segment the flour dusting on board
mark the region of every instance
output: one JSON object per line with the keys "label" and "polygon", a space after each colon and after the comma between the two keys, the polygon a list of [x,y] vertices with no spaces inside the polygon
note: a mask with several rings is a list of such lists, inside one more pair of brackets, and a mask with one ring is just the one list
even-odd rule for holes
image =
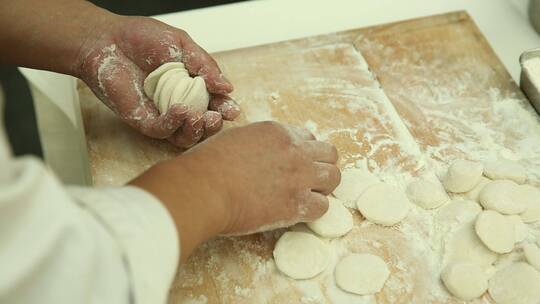
{"label": "flour dusting on board", "polygon": [[[255,88],[245,96],[255,96],[254,100],[239,100],[247,121],[276,120],[303,126],[322,140],[329,141],[342,148],[340,164],[343,168],[357,167],[369,170],[381,180],[404,190],[413,177],[420,176],[435,180],[444,171],[451,160],[462,158],[483,161],[495,160],[502,157],[518,161],[526,167],[532,183],[538,183],[540,168],[540,122],[530,107],[517,97],[509,95],[494,88],[481,92],[482,97],[474,100],[463,98],[469,89],[465,84],[472,80],[488,84],[493,70],[480,68],[477,75],[458,68],[477,64],[471,58],[459,63],[446,75],[432,78],[449,80],[454,91],[434,80],[399,74],[400,68],[405,65],[427,72],[444,62],[422,62],[419,55],[415,57],[418,63],[396,61],[379,68],[396,77],[409,77],[410,86],[385,92],[369,69],[363,56],[349,44],[334,45],[302,50],[300,56],[293,52],[287,61],[300,63],[288,72],[297,74],[291,79],[290,90],[280,89]],[[319,303],[361,304],[384,303],[459,303],[447,293],[440,280],[440,272],[444,266],[447,243],[460,225],[453,223],[440,223],[436,221],[438,210],[424,210],[414,205],[406,219],[393,227],[382,227],[362,219],[358,212],[354,211],[355,226],[349,234],[337,239],[326,240],[331,247],[331,257],[327,269],[313,279],[295,281],[280,273],[276,267],[270,254],[276,241],[285,230],[281,229],[247,237],[216,239],[206,244],[192,259],[192,264],[203,268],[213,277],[190,279],[191,289],[205,290],[203,286],[211,284],[217,292],[219,301],[226,303],[288,303],[295,298],[304,304]],[[334,269],[337,262],[348,253],[372,253],[383,258],[392,272],[381,292],[374,295],[360,296],[345,292],[335,284]],[[412,130],[417,126],[400,116],[403,112],[424,116],[425,128],[436,132],[442,140],[430,142],[417,142]],[[426,101],[427,106],[401,110],[387,96]],[[314,106],[301,108],[301,118],[294,120],[286,112],[295,107],[294,98],[299,96],[312,100]],[[529,225],[527,239],[533,242],[540,234],[537,227]],[[347,58],[335,67],[326,66],[325,57]],[[381,54],[390,54],[396,50],[375,44],[369,46]],[[299,224],[289,229],[312,233],[305,225]],[[491,303],[486,295],[474,303]],[[505,258],[511,260],[522,258],[521,253]],[[347,117],[352,116],[360,118],[347,124]],[[180,282],[188,274],[184,272],[179,275]],[[473,101],[476,107],[466,107]],[[354,74],[344,74],[347,69]]]}

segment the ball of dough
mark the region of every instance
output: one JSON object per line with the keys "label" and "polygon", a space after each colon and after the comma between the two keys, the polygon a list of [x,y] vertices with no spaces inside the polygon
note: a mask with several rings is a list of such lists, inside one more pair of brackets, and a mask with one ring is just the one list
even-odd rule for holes
{"label": "ball of dough", "polygon": [[528,264],[519,261],[518,263],[512,264],[496,272],[494,276],[489,281],[488,292],[497,304],[535,304],[540,303],[540,273]]}
{"label": "ball of dough", "polygon": [[346,168],[341,173],[341,181],[332,194],[337,198],[342,200],[346,207],[355,208],[356,201],[365,190],[370,187],[380,182],[377,177],[372,174],[366,170],[355,168]]}
{"label": "ball of dough", "polygon": [[518,185],[512,181],[508,180],[497,180],[490,182],[484,187],[480,193],[479,199],[482,206],[486,209],[493,210],[505,214],[519,214],[526,210],[527,207],[523,201],[524,200],[519,199]]}
{"label": "ball of dough", "polygon": [[490,250],[485,246],[477,235],[474,228],[474,223],[467,223],[455,232],[446,246],[447,248],[446,253],[450,262],[463,261],[468,261],[478,265],[486,269],[490,267],[497,259],[498,255]]}
{"label": "ball of dough", "polygon": [[537,270],[540,271],[540,251],[539,247],[535,244],[525,244],[523,247],[524,254],[527,261],[527,262]]}
{"label": "ball of dough", "polygon": [[501,160],[485,163],[484,168],[484,174],[488,177],[493,180],[506,179],[511,180],[519,184],[523,184],[527,180],[527,176],[525,170],[522,166],[515,162],[509,160],[501,159]]}
{"label": "ball of dough", "polygon": [[476,186],[472,189],[465,193],[464,194],[465,198],[477,202],[479,202],[479,197],[480,193],[483,189],[491,180],[483,176],[480,179],[480,180]]}
{"label": "ball of dough", "polygon": [[383,183],[378,184],[370,187],[361,195],[357,202],[358,209],[366,219],[372,222],[386,226],[394,225],[404,219],[407,215],[410,209],[410,203],[406,195],[397,187]]}
{"label": "ball of dough", "polygon": [[306,224],[310,229],[322,237],[335,238],[346,234],[353,228],[353,218],[351,213],[343,204],[340,200],[332,197],[328,197],[329,201],[329,206],[327,211],[321,218]]}
{"label": "ball of dough", "polygon": [[438,207],[442,205],[447,202],[449,198],[447,194],[442,187],[439,182],[433,182],[423,179],[416,179],[409,184],[407,188],[407,195],[410,201],[414,203],[422,208],[427,209],[433,209]]}
{"label": "ball of dough", "polygon": [[508,253],[513,250],[515,242],[515,230],[514,223],[508,218],[492,210],[487,210],[480,213],[475,224],[475,230],[478,236],[487,247],[494,252],[499,253]]}
{"label": "ball of dough", "polygon": [[523,213],[519,214],[525,223],[531,223],[540,220],[540,191],[538,188],[528,185],[522,185],[518,187],[518,195],[519,199],[526,205],[526,209]]}
{"label": "ball of dough", "polygon": [[451,164],[444,179],[443,184],[447,191],[457,193],[461,193],[469,191],[475,187],[480,180],[483,171],[483,167],[481,163],[464,160],[457,160]]}
{"label": "ball of dough", "polygon": [[335,268],[335,277],[337,285],[344,290],[355,294],[364,295],[373,294],[381,290],[389,276],[390,272],[385,262],[380,257],[370,254],[352,254],[347,256],[338,262]]}
{"label": "ball of dough", "polygon": [[437,216],[437,221],[444,223],[465,223],[474,221],[479,213],[483,210],[476,202],[464,200],[454,200],[439,209]]}
{"label": "ball of dough", "polygon": [[306,279],[314,277],[326,269],[329,261],[330,252],[327,244],[323,241],[310,233],[289,231],[284,233],[277,242],[274,249],[273,254],[276,266],[284,274],[294,279]]}
{"label": "ball of dough", "polygon": [[148,75],[144,82],[144,90],[147,96],[154,101],[160,113],[166,113],[169,108],[176,104],[181,104],[186,106],[190,109],[197,112],[206,112],[209,104],[209,94],[206,88],[205,82],[203,78],[199,76],[191,78],[183,63],[177,62],[170,62],[162,65]]}
{"label": "ball of dough", "polygon": [[441,274],[441,278],[446,287],[451,294],[462,300],[468,301],[479,297],[488,289],[488,283],[487,276],[484,269],[475,264],[468,262],[454,262],[456,263],[451,263],[445,267]]}

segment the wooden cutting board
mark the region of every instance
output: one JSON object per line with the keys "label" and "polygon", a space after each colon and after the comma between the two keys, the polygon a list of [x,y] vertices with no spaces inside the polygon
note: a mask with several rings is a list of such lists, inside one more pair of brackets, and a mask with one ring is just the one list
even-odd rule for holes
{"label": "wooden cutting board", "polygon": [[[273,120],[307,127],[320,138],[338,146],[341,167],[359,166],[367,168],[385,181],[400,184],[414,176],[439,173],[453,159],[487,160],[501,156],[517,158],[527,169],[532,183],[538,183],[540,175],[540,130],[540,124],[533,110],[467,13],[457,12],[436,16],[214,54],[224,72],[236,86],[233,96],[241,105],[243,113],[234,126],[262,120]],[[443,243],[433,231],[432,215],[417,209],[402,223],[387,229],[366,222],[355,212],[355,228],[344,238],[331,241],[335,259],[347,252],[372,252],[384,258],[392,273],[383,290],[374,296],[359,297],[344,293],[335,286],[331,268],[312,280],[294,281],[280,274],[273,265],[272,252],[275,242],[283,230],[239,238],[217,238],[202,246],[180,270],[171,292],[170,303],[376,303],[462,303],[447,296],[438,281]],[[120,185],[160,160],[179,155],[181,151],[164,142],[146,138],[125,126],[85,88],[80,87],[81,104],[94,185]],[[478,303],[491,303],[486,294]]]}

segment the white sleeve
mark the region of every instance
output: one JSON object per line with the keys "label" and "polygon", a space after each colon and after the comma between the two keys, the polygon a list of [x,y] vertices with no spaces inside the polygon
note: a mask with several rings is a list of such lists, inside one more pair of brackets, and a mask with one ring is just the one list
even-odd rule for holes
{"label": "white sleeve", "polygon": [[0,303],[56,303],[166,303],[169,288],[175,273],[179,257],[178,237],[174,224],[167,211],[159,201],[144,191],[134,187],[99,189],[71,188],[67,191],[37,159],[24,157],[16,160],[0,161]]}

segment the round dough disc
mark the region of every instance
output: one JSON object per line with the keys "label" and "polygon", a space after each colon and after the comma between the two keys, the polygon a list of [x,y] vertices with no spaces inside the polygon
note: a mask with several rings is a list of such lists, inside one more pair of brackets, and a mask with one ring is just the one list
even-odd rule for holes
{"label": "round dough disc", "polygon": [[493,210],[505,214],[518,214],[524,212],[527,207],[521,198],[519,198],[518,185],[512,181],[508,180],[494,180],[496,181],[489,182],[482,190],[479,197],[481,205],[486,209]]}
{"label": "round dough disc", "polygon": [[468,262],[454,262],[456,263],[451,263],[445,267],[441,274],[441,279],[450,293],[462,300],[471,300],[479,297],[487,290],[488,286],[487,276],[483,268],[475,264]]}
{"label": "round dough disc", "polygon": [[523,201],[526,206],[525,212],[519,214],[525,223],[531,223],[540,220],[540,191],[538,188],[528,185],[522,185],[518,187],[518,197]]}
{"label": "round dough disc", "polygon": [[355,168],[347,168],[342,171],[341,176],[341,181],[334,191],[333,194],[335,197],[343,201],[344,205],[351,208],[355,208],[356,201],[365,190],[370,187],[376,184],[380,183],[377,177],[372,174],[366,170]]}
{"label": "round dough disc", "polygon": [[516,235],[514,224],[512,220],[492,210],[487,210],[480,213],[475,224],[475,230],[478,236],[487,247],[494,252],[499,253],[508,253],[513,250],[515,242],[515,233]]}
{"label": "round dough disc", "polygon": [[372,222],[386,226],[394,225],[404,219],[408,214],[410,207],[410,203],[406,195],[398,188],[394,186],[382,183],[370,187],[361,195],[357,202],[358,209],[366,219]]}
{"label": "round dough disc", "polygon": [[539,247],[535,244],[525,244],[523,248],[525,257],[526,257],[528,263],[532,266],[537,270],[540,271],[540,251]]}
{"label": "round dough disc", "polygon": [[477,215],[483,210],[476,202],[464,200],[454,200],[440,208],[437,215],[437,220],[442,223],[464,223],[471,222],[475,220]]}
{"label": "round dough disc", "polygon": [[438,207],[442,205],[447,202],[449,198],[447,194],[442,187],[439,182],[435,183],[424,179],[416,179],[409,184],[407,188],[407,195],[410,201],[421,207],[425,209],[433,209]]}
{"label": "round dough disc", "polygon": [[522,166],[515,162],[509,160],[501,159],[501,160],[485,163],[484,168],[484,175],[494,180],[505,179],[511,180],[519,184],[523,183],[527,180],[527,176],[525,170]]}
{"label": "round dough disc", "polygon": [[497,259],[498,255],[487,248],[482,242],[475,232],[473,223],[468,223],[458,229],[452,236],[447,246],[447,253],[449,262],[466,261],[476,264],[486,269],[490,267]]}
{"label": "round dough disc", "polygon": [[514,225],[515,235],[515,241],[516,243],[521,242],[525,240],[528,234],[528,228],[526,224],[524,224],[524,223],[519,215],[510,215],[506,217],[511,220]]}
{"label": "round dough disc", "polygon": [[479,197],[480,193],[483,189],[491,180],[483,176],[480,179],[480,180],[476,186],[472,189],[464,194],[465,198],[477,202],[479,202]]}
{"label": "round dough disc", "polygon": [[294,279],[307,279],[315,276],[324,271],[328,264],[330,251],[327,244],[323,241],[310,233],[289,231],[284,233],[277,242],[274,249],[273,254],[276,265],[279,270],[286,275]]}
{"label": "round dough disc", "polygon": [[353,218],[351,213],[343,204],[340,200],[332,197],[328,197],[329,201],[329,206],[327,211],[321,218],[306,224],[310,229],[322,237],[335,238],[346,234],[353,228]]}
{"label": "round dough disc", "polygon": [[540,273],[531,266],[522,262],[517,262],[519,263],[512,264],[496,272],[494,276],[489,281],[488,286],[489,284],[488,292],[497,304],[535,304],[540,303]]}
{"label": "round dough disc", "polygon": [[450,192],[459,193],[467,192],[473,189],[477,185],[480,180],[483,171],[483,167],[481,163],[464,160],[457,160],[451,164],[444,179],[443,184],[446,190]]}
{"label": "round dough disc", "polygon": [[337,285],[344,290],[355,294],[364,295],[373,294],[380,291],[384,285],[390,273],[386,264],[380,257],[370,254],[352,254],[347,256],[338,262],[335,268],[335,277]]}

